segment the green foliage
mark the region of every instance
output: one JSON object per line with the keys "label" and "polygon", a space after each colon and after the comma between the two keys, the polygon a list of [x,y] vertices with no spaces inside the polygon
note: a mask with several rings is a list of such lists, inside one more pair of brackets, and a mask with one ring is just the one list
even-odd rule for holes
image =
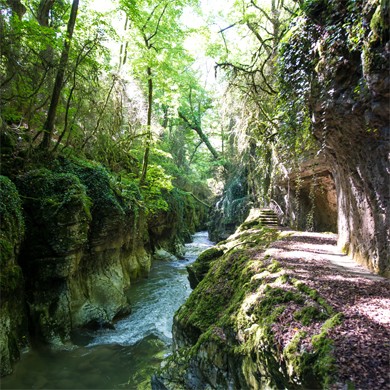
{"label": "green foliage", "polygon": [[141,188],[139,185],[139,179],[132,174],[124,171],[118,174],[114,174],[98,163],[73,157],[74,158],[59,158],[56,162],[55,167],[55,171],[75,175],[86,188],[86,192],[88,196],[92,201],[92,206],[91,211],[99,210],[99,212],[110,209],[112,213],[116,213],[123,216],[130,210],[137,213],[141,207],[147,214],[154,215],[160,211],[168,211],[168,204],[164,197],[163,191],[172,191],[171,177],[167,175],[162,167],[151,164],[149,167],[145,183]]}
{"label": "green foliage", "polygon": [[313,147],[314,143],[311,132],[311,125],[310,116],[306,104],[306,100],[310,92],[312,75],[316,64],[313,62],[315,47],[312,34],[315,29],[304,17],[295,19],[289,31],[281,43],[278,59],[278,82],[280,90],[279,98],[278,111],[282,119],[279,132],[280,148],[282,156],[297,159]]}
{"label": "green foliage", "polygon": [[[54,155],[63,154],[96,160],[118,173],[123,180],[112,187],[123,196],[154,212],[166,208],[164,201],[159,195],[160,189],[167,189],[165,178],[159,184],[154,178],[161,172],[152,167],[149,179],[150,184],[143,189],[143,203],[136,192],[137,176],[145,147],[151,146],[151,165],[162,167],[165,172],[162,177],[169,176],[181,183],[185,182],[184,189],[188,190],[191,180],[184,178],[187,174],[198,180],[204,180],[200,169],[190,169],[190,156],[196,154],[194,161],[204,152],[195,153],[197,140],[190,128],[183,132],[177,119],[177,107],[188,104],[189,94],[198,101],[194,109],[204,111],[198,104],[210,105],[210,100],[198,82],[196,72],[191,69],[193,59],[183,44],[190,31],[180,23],[184,8],[196,6],[197,1],[185,0],[173,3],[168,1],[158,3],[122,1],[114,16],[97,12],[86,3],[80,4],[58,109],[51,147]],[[61,2],[53,2],[47,14],[51,16],[46,24],[41,16],[38,1],[31,1],[21,19],[12,14],[11,3],[7,3],[1,16],[2,51],[0,71],[3,80],[0,119],[3,126],[22,126],[26,131],[27,138],[17,144],[30,154],[40,141],[40,131],[46,119],[46,115],[64,40],[64,26],[69,17],[70,8]],[[144,100],[148,93],[147,88],[149,77],[145,70],[149,65],[152,69],[154,87],[153,104],[153,122],[151,126],[145,126]],[[119,65],[111,61],[111,42],[123,42]],[[123,37],[118,37],[116,23],[123,15],[123,10],[127,13],[128,23]],[[99,197],[98,188],[93,189],[94,184],[85,182],[91,197]],[[96,187],[106,186],[103,172],[99,172]],[[199,165],[208,176],[208,161],[202,157]],[[83,173],[70,170],[83,182]],[[99,202],[116,202],[112,199],[99,199]],[[173,159],[167,158],[166,153],[172,153]],[[150,40],[145,47],[144,37]],[[150,131],[150,137],[143,134]]]}
{"label": "green foliage", "polygon": [[153,215],[160,211],[168,211],[168,204],[162,195],[162,191],[165,190],[169,191],[173,189],[171,181],[171,177],[167,175],[162,167],[154,165],[149,165],[149,168],[147,172],[146,181],[147,184],[141,187],[141,191],[144,201],[147,212]]}

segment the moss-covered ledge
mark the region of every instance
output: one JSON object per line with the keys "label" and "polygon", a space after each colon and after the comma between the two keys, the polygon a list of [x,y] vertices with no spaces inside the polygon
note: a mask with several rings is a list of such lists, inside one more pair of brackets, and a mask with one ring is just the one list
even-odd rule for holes
{"label": "moss-covered ledge", "polygon": [[265,251],[268,245],[286,239],[276,230],[262,227],[240,231],[218,246],[203,253],[192,267],[195,275],[205,274],[185,304],[177,311],[174,321],[174,353],[166,362],[164,366],[152,379],[153,389],[242,388],[262,389],[267,388],[328,388],[336,377],[335,362],[332,352],[332,342],[328,335],[328,331],[339,324],[342,318],[321,295],[298,278],[292,277],[290,272]]}

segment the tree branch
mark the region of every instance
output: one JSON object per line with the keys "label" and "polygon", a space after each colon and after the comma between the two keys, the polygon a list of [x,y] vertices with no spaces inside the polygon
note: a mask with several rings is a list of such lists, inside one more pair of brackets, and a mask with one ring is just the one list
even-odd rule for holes
{"label": "tree branch", "polygon": [[184,114],[180,111],[178,112],[179,116],[188,126],[190,128],[197,132],[200,138],[205,144],[215,159],[219,159],[219,155],[218,153],[211,144],[208,138],[203,132],[199,124],[195,121],[195,124],[191,123]]}
{"label": "tree branch", "polygon": [[162,11],[162,12],[159,17],[154,33],[150,36],[149,35],[148,42],[153,38],[153,37],[157,35],[162,18],[165,12],[168,5],[168,3],[166,3]]}

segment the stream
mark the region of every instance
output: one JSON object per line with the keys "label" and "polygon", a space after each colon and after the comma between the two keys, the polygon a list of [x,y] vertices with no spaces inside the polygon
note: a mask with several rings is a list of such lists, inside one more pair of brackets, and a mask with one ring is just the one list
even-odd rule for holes
{"label": "stream", "polygon": [[171,262],[154,261],[148,278],[134,282],[129,290],[129,296],[132,303],[132,313],[115,323],[115,329],[103,329],[96,331],[77,333],[72,341],[78,346],[68,351],[58,351],[48,348],[36,348],[24,353],[15,367],[14,373],[1,379],[0,389],[135,389],[150,389],[150,376],[159,368],[162,361],[170,352],[172,340],[172,326],[174,313],[184,302],[191,292],[187,276],[186,266],[194,262],[199,254],[213,244],[209,241],[207,231],[194,234],[192,243],[186,244],[185,259]]}

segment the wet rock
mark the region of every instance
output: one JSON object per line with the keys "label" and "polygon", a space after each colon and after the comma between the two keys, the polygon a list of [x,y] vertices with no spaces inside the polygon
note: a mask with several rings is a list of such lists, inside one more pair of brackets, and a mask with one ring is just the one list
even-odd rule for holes
{"label": "wet rock", "polygon": [[156,250],[153,255],[153,259],[161,261],[176,261],[177,259],[178,258],[167,251],[161,248],[160,249]]}

